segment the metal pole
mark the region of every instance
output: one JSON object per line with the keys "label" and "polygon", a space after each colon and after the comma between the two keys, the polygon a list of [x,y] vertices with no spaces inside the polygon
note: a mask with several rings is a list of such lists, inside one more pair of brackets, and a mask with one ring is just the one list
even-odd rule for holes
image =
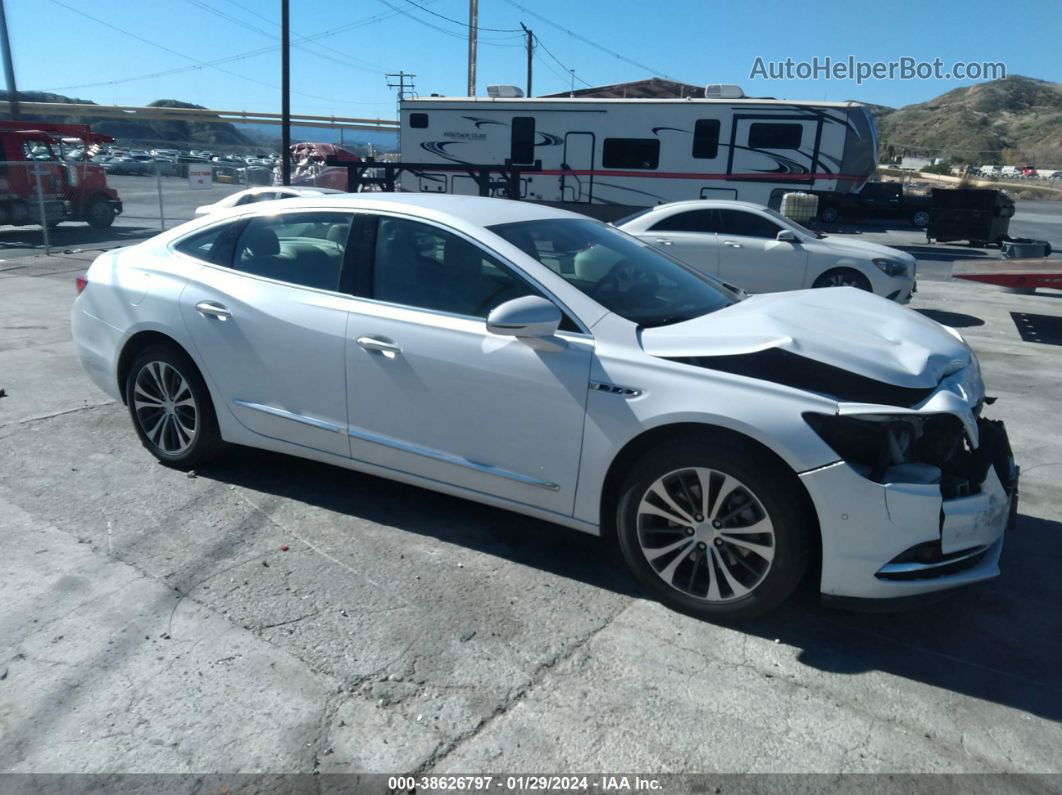
{"label": "metal pole", "polygon": [[48,221],[45,207],[41,177],[41,166],[34,162],[33,171],[35,177],[43,240],[46,255],[50,255],[50,239]]}
{"label": "metal pole", "polygon": [[165,223],[163,193],[161,177],[160,163],[156,159],[155,165],[157,188],[160,217],[160,227],[161,231],[165,231],[166,227]]}
{"label": "metal pole", "polygon": [[532,97],[532,70],[533,48],[533,32],[529,29],[521,22],[521,26],[525,31],[527,39],[526,45],[527,49],[527,60],[526,97]]}
{"label": "metal pole", "polygon": [[282,96],[281,118],[282,134],[282,185],[290,185],[291,175],[290,148],[291,144],[290,131],[290,57],[289,0],[281,0],[281,38],[282,84],[281,88]]}
{"label": "metal pole", "polygon": [[478,0],[470,0],[469,11],[469,34],[468,39],[469,43],[468,56],[468,96],[475,96],[476,92],[476,62],[477,46],[478,24]]}
{"label": "metal pole", "polygon": [[4,5],[4,0],[0,0],[0,42],[3,52],[3,63],[7,88],[9,93],[10,112],[12,120],[18,120],[20,114],[19,101],[13,66],[13,60]]}

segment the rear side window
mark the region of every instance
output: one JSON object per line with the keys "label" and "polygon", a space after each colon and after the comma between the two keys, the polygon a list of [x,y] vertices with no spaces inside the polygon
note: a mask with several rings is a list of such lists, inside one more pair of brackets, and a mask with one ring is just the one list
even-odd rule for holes
{"label": "rear side window", "polygon": [[639,169],[651,170],[658,168],[660,144],[659,139],[605,138],[603,146],[602,164],[604,168]]}
{"label": "rear side window", "polygon": [[534,159],[535,118],[531,117],[514,117],[511,126],[511,159],[513,163],[520,164],[532,163]]}
{"label": "rear side window", "polygon": [[725,210],[718,210],[721,222],[721,231],[726,234],[737,236],[774,239],[782,228],[771,220],[754,213],[735,210]]}
{"label": "rear side window", "polygon": [[411,128],[427,128],[429,120],[427,113],[418,112],[420,113],[411,113],[409,119],[409,124]]}
{"label": "rear side window", "polygon": [[209,263],[227,265],[230,258],[227,254],[231,249],[238,223],[229,223],[216,225],[197,233],[188,236],[180,240],[173,245],[174,249],[184,254]]}
{"label": "rear side window", "polygon": [[660,221],[652,227],[650,231],[662,231],[712,233],[719,231],[714,209],[700,209],[675,214]]}
{"label": "rear side window", "polygon": [[339,289],[340,276],[353,215],[348,213],[314,211],[252,218],[243,229],[236,243],[231,263],[233,269],[249,274],[278,280],[301,286],[335,291]]}
{"label": "rear side window", "polygon": [[692,152],[692,157],[699,159],[712,159],[717,157],[720,132],[720,121],[716,119],[702,119],[695,122]]}
{"label": "rear side window", "polygon": [[802,142],[803,127],[799,124],[783,123],[755,123],[750,126],[748,147],[756,149],[798,149]]}

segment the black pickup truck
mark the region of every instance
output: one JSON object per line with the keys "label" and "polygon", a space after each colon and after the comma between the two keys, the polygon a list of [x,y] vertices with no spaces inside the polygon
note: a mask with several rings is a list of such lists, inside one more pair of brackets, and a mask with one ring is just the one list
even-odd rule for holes
{"label": "black pickup truck", "polygon": [[822,222],[832,224],[841,220],[874,219],[902,219],[919,228],[923,228],[929,223],[932,200],[928,195],[905,193],[901,183],[891,182],[867,182],[859,192],[851,193],[815,192],[819,197],[819,217]]}

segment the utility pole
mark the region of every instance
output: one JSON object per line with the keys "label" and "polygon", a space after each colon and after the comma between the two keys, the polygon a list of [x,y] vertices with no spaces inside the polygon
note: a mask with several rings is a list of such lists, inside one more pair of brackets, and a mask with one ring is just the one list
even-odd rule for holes
{"label": "utility pole", "polygon": [[4,0],[0,0],[0,44],[3,50],[3,63],[7,87],[9,95],[9,106],[12,120],[18,120],[20,113],[19,101],[13,66],[13,60],[4,4]]}
{"label": "utility pole", "polygon": [[569,69],[571,75],[570,92],[569,96],[572,97],[574,96],[575,84],[575,72],[574,68]]}
{"label": "utility pole", "polygon": [[469,11],[469,29],[468,40],[469,44],[468,53],[468,85],[467,94],[471,97],[475,96],[476,92],[476,66],[478,23],[478,0],[470,0]]}
{"label": "utility pole", "polygon": [[521,22],[520,24],[526,34],[527,63],[526,96],[530,98],[532,95],[532,70],[533,48],[533,31],[528,28]]}
{"label": "utility pole", "polygon": [[[406,98],[407,94],[411,96],[415,96],[415,89],[413,79],[417,75],[410,73],[406,73],[402,70],[398,73],[388,73],[384,76],[389,79],[387,83],[388,88],[398,88],[397,99],[399,103]],[[391,82],[390,78],[397,78],[398,82]]]}
{"label": "utility pole", "polygon": [[281,54],[282,84],[281,88],[282,96],[281,118],[282,134],[282,185],[291,185],[291,157],[290,148],[291,144],[290,127],[290,45],[289,10],[289,0],[281,0]]}

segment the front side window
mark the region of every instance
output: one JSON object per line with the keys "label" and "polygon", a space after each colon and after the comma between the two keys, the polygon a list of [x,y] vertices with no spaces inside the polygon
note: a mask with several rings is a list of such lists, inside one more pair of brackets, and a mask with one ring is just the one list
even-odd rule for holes
{"label": "front side window", "polygon": [[803,126],[799,124],[785,123],[753,123],[749,129],[749,147],[755,149],[799,149],[802,142]]}
{"label": "front side window", "polygon": [[533,163],[534,159],[535,121],[534,117],[513,117],[511,131],[511,149],[510,158],[514,164],[524,164]]}
{"label": "front side window", "polygon": [[495,307],[513,298],[539,293],[526,282],[475,245],[455,235],[433,226],[401,218],[381,217],[378,224],[373,269],[372,297],[379,300],[419,308],[483,318]]}
{"label": "front side window", "polygon": [[731,305],[739,297],[720,283],[669,257],[639,240],[615,228],[590,219],[555,218],[495,225],[491,230],[563,278],[569,283],[609,310],[644,327],[660,326],[692,319]]}
{"label": "front side window", "polygon": [[729,235],[749,237],[774,239],[783,227],[762,216],[751,212],[724,209],[719,211],[721,219],[721,231]]}
{"label": "front side window", "polygon": [[602,164],[604,168],[631,169],[644,169],[649,170],[658,168],[659,159],[660,143],[659,139],[607,138],[603,142]]}
{"label": "front side window", "polygon": [[663,219],[651,227],[649,231],[661,231],[708,233],[719,232],[714,209],[698,209],[675,214]]}
{"label": "front side window", "polygon": [[345,249],[353,217],[351,213],[312,211],[270,216],[253,217],[246,225],[237,240],[230,266],[242,272],[278,280],[301,286],[338,291]]}
{"label": "front side window", "polygon": [[700,119],[695,122],[692,150],[692,157],[698,159],[712,159],[717,158],[720,133],[720,121],[716,119]]}

